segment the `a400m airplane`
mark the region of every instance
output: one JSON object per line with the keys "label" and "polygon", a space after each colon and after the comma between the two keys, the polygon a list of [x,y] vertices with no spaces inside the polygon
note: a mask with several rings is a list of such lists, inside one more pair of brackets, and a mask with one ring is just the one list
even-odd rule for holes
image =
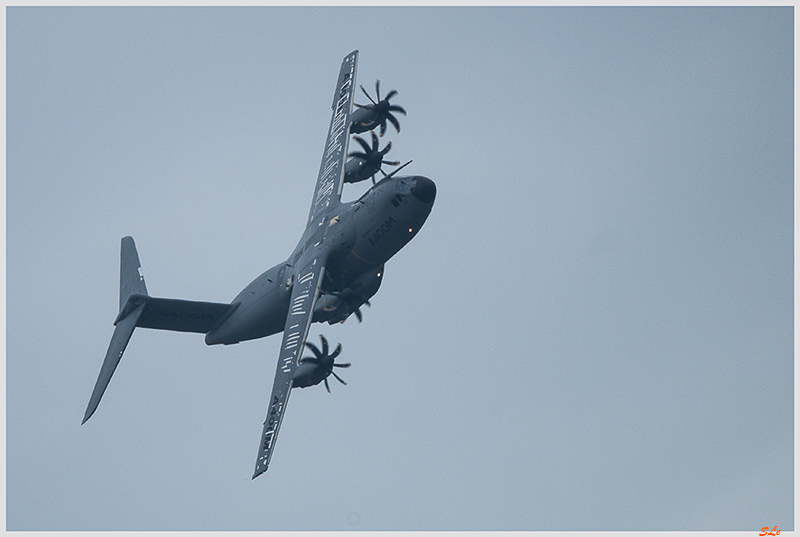
{"label": "a400m airplane", "polygon": [[[306,342],[311,322],[337,323],[355,313],[360,320],[360,308],[378,291],[384,271],[384,264],[416,235],[430,213],[436,194],[435,182],[423,176],[395,176],[398,169],[383,178],[356,201],[342,203],[341,196],[343,186],[350,134],[384,124],[391,111],[405,111],[387,103],[394,90],[381,102],[377,86],[379,102],[352,112],[358,50],[344,57],[332,102],[333,111],[306,228],[298,244],[288,259],[264,272],[240,292],[230,304],[156,298],[148,295],[133,238],[125,237],[121,240],[120,311],[114,323],[115,329],[82,423],[93,415],[105,390],[136,327],[204,333],[206,345],[231,344],[284,332],[253,478],[267,471],[291,389],[319,384],[333,373],[333,367],[346,367],[350,364],[333,363],[342,345],[329,355],[327,341],[322,337],[322,350]],[[312,350],[314,357],[301,358],[304,345]],[[389,121],[397,127],[396,119],[389,116]],[[370,178],[362,174],[355,181]]]}

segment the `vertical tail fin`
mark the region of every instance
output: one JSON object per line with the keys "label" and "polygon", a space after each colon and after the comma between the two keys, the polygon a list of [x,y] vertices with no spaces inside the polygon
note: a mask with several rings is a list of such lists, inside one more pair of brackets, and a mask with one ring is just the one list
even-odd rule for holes
{"label": "vertical tail fin", "polygon": [[125,236],[121,242],[120,267],[120,310],[124,307],[127,300],[130,295],[135,294],[147,295],[147,291],[138,256],[134,240],[129,236]]}

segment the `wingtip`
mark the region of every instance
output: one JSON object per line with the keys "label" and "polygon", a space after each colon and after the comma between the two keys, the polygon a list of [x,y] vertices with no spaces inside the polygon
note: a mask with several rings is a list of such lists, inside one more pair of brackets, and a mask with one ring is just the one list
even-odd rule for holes
{"label": "wingtip", "polygon": [[263,466],[263,467],[259,464],[257,464],[252,477],[253,480],[260,476],[261,475],[267,472],[268,468],[268,464]]}
{"label": "wingtip", "polygon": [[81,425],[82,425],[87,422],[89,418],[93,415],[94,411],[90,406],[86,411],[81,423]]}
{"label": "wingtip", "polygon": [[266,468],[265,470],[258,472],[257,472],[252,476],[252,480],[254,480],[258,477],[266,472]]}

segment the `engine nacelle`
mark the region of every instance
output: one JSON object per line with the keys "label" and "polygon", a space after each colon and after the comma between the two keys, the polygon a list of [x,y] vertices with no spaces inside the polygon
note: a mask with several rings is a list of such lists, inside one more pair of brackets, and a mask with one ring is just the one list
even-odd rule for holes
{"label": "engine nacelle", "polygon": [[314,309],[314,322],[324,322],[337,315],[337,312],[344,301],[338,296],[330,294],[323,294],[318,299]]}
{"label": "engine nacelle", "polygon": [[372,99],[362,86],[362,90],[369,100],[371,104],[367,105],[362,105],[356,104],[357,110],[353,111],[350,117],[351,120],[350,133],[360,133],[380,127],[381,137],[385,133],[387,120],[393,125],[398,133],[400,129],[399,122],[393,113],[400,113],[406,116],[406,112],[402,107],[390,104],[390,99],[396,95],[398,91],[392,90],[382,99],[380,93],[380,81],[376,81],[376,93],[377,101]]}
{"label": "engine nacelle", "polygon": [[331,374],[331,370],[322,365],[307,363],[303,363],[298,366],[293,374],[292,379],[294,388],[303,388],[313,386],[318,384],[327,378]]}
{"label": "engine nacelle", "polygon": [[380,265],[374,269],[366,271],[353,280],[348,286],[340,292],[330,293],[324,293],[320,296],[315,304],[313,318],[314,322],[327,322],[331,324],[344,321],[348,317],[355,312],[360,321],[360,313],[359,308],[366,303],[379,289],[382,279],[384,266]]}
{"label": "engine nacelle", "polygon": [[380,169],[380,165],[373,164],[361,158],[354,157],[346,162],[344,181],[346,183],[356,183],[373,177]]}
{"label": "engine nacelle", "polygon": [[321,350],[312,343],[306,341],[306,346],[313,352],[314,356],[301,358],[298,366],[295,370],[292,377],[293,387],[303,388],[315,385],[323,381],[328,392],[330,391],[327,379],[328,375],[332,375],[340,382],[346,385],[346,382],[333,372],[333,367],[345,368],[350,367],[351,363],[335,363],[335,358],[340,354],[342,347],[340,343],[332,354],[327,353],[329,349],[328,343],[324,336],[320,335],[322,346]]}
{"label": "engine nacelle", "polygon": [[384,156],[391,150],[391,141],[386,145],[384,149],[379,149],[379,140],[373,131],[371,132],[372,144],[367,143],[363,138],[356,136],[353,140],[360,146],[363,151],[354,151],[349,154],[352,158],[346,162],[344,180],[347,183],[354,183],[371,178],[378,172],[383,164],[395,166],[399,164],[399,161],[392,161],[384,160]]}

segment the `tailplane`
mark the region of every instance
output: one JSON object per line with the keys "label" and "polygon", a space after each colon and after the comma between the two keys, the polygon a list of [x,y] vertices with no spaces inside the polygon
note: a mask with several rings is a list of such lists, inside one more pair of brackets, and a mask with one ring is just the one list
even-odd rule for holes
{"label": "tailplane", "polygon": [[114,323],[115,329],[82,422],[85,423],[95,411],[105,391],[135,328],[140,327],[184,332],[207,333],[223,323],[237,307],[239,303],[230,304],[150,297],[147,290],[133,237],[127,236],[121,240],[120,266],[120,311]]}
{"label": "tailplane", "polygon": [[82,422],[85,423],[95,411],[103,395],[129,341],[146,304],[147,291],[133,237],[127,236],[122,239],[120,259],[120,312],[115,323],[115,329],[102,366]]}

